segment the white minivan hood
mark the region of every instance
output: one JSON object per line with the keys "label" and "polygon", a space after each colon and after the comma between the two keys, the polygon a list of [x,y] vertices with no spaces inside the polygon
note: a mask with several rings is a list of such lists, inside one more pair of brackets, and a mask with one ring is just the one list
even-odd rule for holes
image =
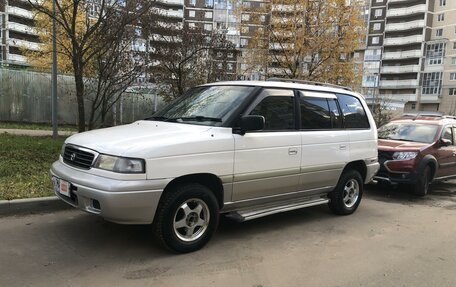
{"label": "white minivan hood", "polygon": [[[213,127],[196,125],[143,120],[135,122],[131,124],[89,131],[74,135],[67,139],[66,143],[88,148],[100,153],[122,156],[133,157],[146,157],[165,156],[170,153],[169,148],[177,144],[182,145],[184,142],[190,145],[194,142],[199,142],[209,136],[204,134]],[[157,147],[169,147],[164,149],[163,148],[157,149]],[[177,152],[172,150],[171,154]],[[186,152],[182,150],[181,154]]]}

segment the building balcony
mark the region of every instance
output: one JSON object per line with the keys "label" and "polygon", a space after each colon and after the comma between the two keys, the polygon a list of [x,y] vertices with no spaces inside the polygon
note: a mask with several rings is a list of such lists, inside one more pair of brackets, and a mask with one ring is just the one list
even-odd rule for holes
{"label": "building balcony", "polygon": [[36,35],[38,35],[37,34],[34,28],[30,26],[18,23],[13,22],[9,22],[8,25],[9,30],[11,30],[27,34]]}
{"label": "building balcony", "polygon": [[157,0],[157,2],[170,5],[176,5],[183,6],[184,2],[183,0]]}
{"label": "building balcony", "polygon": [[386,38],[384,40],[384,46],[388,46],[405,45],[415,43],[420,43],[424,40],[423,35],[413,35],[411,36],[402,37]]}
{"label": "building balcony", "polygon": [[380,83],[380,88],[401,88],[412,87],[416,87],[419,85],[419,81],[415,79],[409,79],[405,80],[381,80]]}
{"label": "building balcony", "polygon": [[389,3],[400,3],[411,2],[415,0],[389,0]]}
{"label": "building balcony", "polygon": [[390,101],[398,103],[398,102],[403,103],[405,103],[411,101],[416,101],[417,99],[417,98],[416,94],[381,94],[380,97]]}
{"label": "building balcony", "polygon": [[33,19],[34,15],[33,12],[28,10],[17,7],[7,6],[6,12],[13,15],[19,16],[24,18]]}
{"label": "building balcony", "polygon": [[27,58],[25,56],[14,54],[7,54],[7,61],[11,63],[20,64],[27,64]]}
{"label": "building balcony", "polygon": [[421,103],[439,103],[440,101],[440,94],[422,94],[420,100]]}
{"label": "building balcony", "polygon": [[24,40],[11,38],[9,39],[8,40],[8,44],[11,46],[19,47],[20,48],[24,48],[30,50],[38,51],[41,47],[40,48],[41,44],[40,43],[32,42],[31,42]]}
{"label": "building balcony", "polygon": [[396,23],[386,24],[385,30],[386,32],[397,31],[407,30],[411,29],[420,28],[424,28],[425,26],[425,21],[423,20],[414,20],[416,21],[406,22]]}
{"label": "building balcony", "polygon": [[171,10],[161,9],[157,9],[157,14],[163,16],[171,18],[183,18],[184,12],[183,14],[183,10]]}
{"label": "building balcony", "polygon": [[383,60],[405,59],[410,58],[419,58],[423,55],[422,54],[421,50],[410,50],[408,51],[387,52],[384,52],[383,55]]}
{"label": "building balcony", "polygon": [[416,73],[420,71],[420,66],[418,65],[404,65],[402,66],[384,66],[381,68],[381,72],[384,73]]}
{"label": "building balcony", "polygon": [[386,17],[397,17],[410,15],[427,12],[427,9],[426,4],[418,4],[420,5],[415,5],[410,7],[396,8],[392,8],[388,9],[386,13]]}

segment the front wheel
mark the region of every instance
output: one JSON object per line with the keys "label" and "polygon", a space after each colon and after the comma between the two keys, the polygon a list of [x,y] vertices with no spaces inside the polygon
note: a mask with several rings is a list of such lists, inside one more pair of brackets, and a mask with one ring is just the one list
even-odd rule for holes
{"label": "front wheel", "polygon": [[332,211],[336,214],[341,215],[347,215],[351,214],[356,210],[360,203],[362,197],[363,191],[363,181],[361,176],[359,172],[355,170],[346,170],[342,175],[336,187],[329,195],[330,199],[329,206]]}
{"label": "front wheel", "polygon": [[415,194],[420,196],[424,196],[428,193],[430,184],[432,180],[432,172],[430,166],[426,166],[424,169],[423,174],[418,178],[416,183],[414,187],[414,192]]}
{"label": "front wheel", "polygon": [[219,216],[219,207],[216,198],[208,187],[198,184],[186,184],[174,188],[168,191],[164,194],[157,211],[155,222],[155,232],[158,238],[164,246],[173,251],[180,253],[185,253],[195,251],[203,247],[209,240],[217,228]]}

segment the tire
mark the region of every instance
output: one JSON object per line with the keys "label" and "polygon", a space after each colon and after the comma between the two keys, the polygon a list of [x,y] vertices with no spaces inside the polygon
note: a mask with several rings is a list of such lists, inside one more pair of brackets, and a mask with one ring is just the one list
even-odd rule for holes
{"label": "tire", "polygon": [[332,212],[338,215],[348,215],[353,213],[358,207],[361,201],[363,193],[363,180],[359,172],[355,170],[347,170],[342,174],[336,187],[329,195],[330,200],[329,205]]}
{"label": "tire", "polygon": [[170,250],[179,253],[186,253],[195,251],[201,249],[211,238],[217,227],[219,219],[219,208],[218,203],[212,191],[204,185],[196,184],[187,184],[177,186],[168,191],[163,195],[157,210],[154,222],[155,233],[161,243]]}
{"label": "tire", "polygon": [[432,171],[430,166],[429,165],[424,168],[423,173],[419,176],[415,185],[413,189],[414,193],[419,196],[424,196],[428,193],[429,189],[429,186],[432,180]]}

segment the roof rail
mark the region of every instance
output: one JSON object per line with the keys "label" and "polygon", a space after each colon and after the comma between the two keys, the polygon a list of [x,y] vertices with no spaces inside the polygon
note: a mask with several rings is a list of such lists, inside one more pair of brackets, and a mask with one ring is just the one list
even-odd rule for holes
{"label": "roof rail", "polygon": [[456,120],[456,117],[448,116],[446,116],[442,113],[438,112],[426,111],[422,111],[424,112],[410,113],[405,113],[400,117],[409,117],[413,118],[413,120],[417,119],[419,117],[431,117],[448,118],[455,118]]}
{"label": "roof rail", "polygon": [[343,86],[327,83],[313,81],[294,79],[284,78],[272,77],[274,78],[269,78],[265,81],[275,81],[288,82],[304,84],[319,86],[327,87],[338,88],[343,89],[349,91],[353,91],[351,88]]}

